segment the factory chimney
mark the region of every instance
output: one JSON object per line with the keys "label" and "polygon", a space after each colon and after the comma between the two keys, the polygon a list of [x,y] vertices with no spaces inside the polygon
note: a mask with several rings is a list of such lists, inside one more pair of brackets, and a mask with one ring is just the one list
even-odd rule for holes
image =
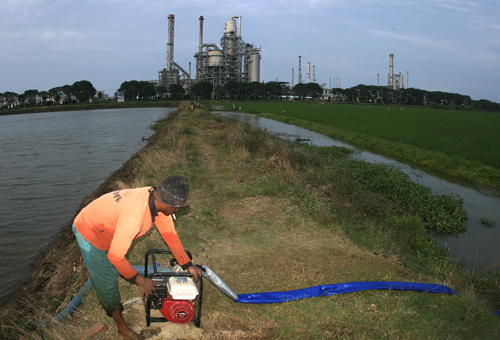
{"label": "factory chimney", "polygon": [[199,36],[199,50],[200,54],[202,52],[203,38],[203,25],[204,17],[202,16],[200,16],[199,21],[200,19]]}
{"label": "factory chimney", "polygon": [[167,69],[168,71],[172,71],[173,67],[174,57],[174,26],[175,16],[171,13],[168,17],[168,32],[167,53]]}
{"label": "factory chimney", "polygon": [[388,87],[391,88],[395,89],[395,84],[393,70],[393,58],[394,56],[391,52],[390,57],[390,69],[388,77]]}
{"label": "factory chimney", "polygon": [[307,62],[307,83],[310,83],[310,62]]}
{"label": "factory chimney", "polygon": [[299,60],[298,75],[298,84],[302,83],[301,67],[301,56],[299,56]]}
{"label": "factory chimney", "polygon": [[394,56],[391,52],[390,57],[390,75],[392,78],[393,74],[393,60]]}

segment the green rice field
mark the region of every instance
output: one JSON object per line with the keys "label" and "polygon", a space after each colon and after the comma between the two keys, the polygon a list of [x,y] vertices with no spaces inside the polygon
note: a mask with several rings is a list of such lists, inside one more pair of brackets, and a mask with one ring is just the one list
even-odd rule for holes
{"label": "green rice field", "polygon": [[[427,167],[473,182],[493,187],[500,188],[500,115],[493,113],[392,106],[375,105],[286,102],[240,102],[241,112],[264,114],[269,113],[268,117],[308,128],[371,150],[378,151],[402,159],[406,159]],[[482,179],[484,171],[489,179]]]}

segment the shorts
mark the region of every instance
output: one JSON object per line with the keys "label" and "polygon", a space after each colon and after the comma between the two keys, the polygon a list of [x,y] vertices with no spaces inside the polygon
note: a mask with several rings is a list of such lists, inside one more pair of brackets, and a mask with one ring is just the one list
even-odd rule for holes
{"label": "shorts", "polygon": [[99,249],[95,247],[91,244],[78,232],[73,224],[72,229],[76,237],[79,247],[90,277],[93,286],[99,300],[108,316],[111,316],[111,313],[118,309],[124,310],[123,308],[118,287],[118,283],[114,268],[108,259],[107,252]]}

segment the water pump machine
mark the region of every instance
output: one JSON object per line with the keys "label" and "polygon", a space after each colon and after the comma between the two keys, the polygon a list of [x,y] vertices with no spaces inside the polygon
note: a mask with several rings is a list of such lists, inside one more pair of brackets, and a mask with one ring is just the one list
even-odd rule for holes
{"label": "water pump machine", "polygon": [[[145,311],[147,327],[152,322],[167,322],[185,324],[194,321],[196,327],[200,326],[203,289],[203,279],[200,277],[197,285],[190,273],[182,269],[173,256],[170,250],[162,249],[151,249],[146,254],[145,259],[144,276],[149,278],[156,284],[156,291],[147,298]],[[157,261],[157,256],[160,252],[170,255],[170,264],[171,268],[166,268],[160,267]],[[159,310],[163,317],[151,317],[151,309]],[[151,257],[153,273],[148,273],[148,258]],[[191,253],[187,252],[189,257],[191,258]]]}

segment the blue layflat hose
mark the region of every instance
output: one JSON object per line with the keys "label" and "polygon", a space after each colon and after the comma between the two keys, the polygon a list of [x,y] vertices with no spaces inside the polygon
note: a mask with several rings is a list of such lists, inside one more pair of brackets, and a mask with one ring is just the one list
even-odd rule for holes
{"label": "blue layflat hose", "polygon": [[260,303],[279,303],[307,298],[328,296],[366,290],[395,290],[412,291],[434,293],[443,293],[453,295],[458,295],[454,290],[442,285],[405,282],[396,282],[376,281],[374,282],[355,282],[324,285],[295,290],[276,292],[245,294],[240,294],[234,302],[259,304]]}

